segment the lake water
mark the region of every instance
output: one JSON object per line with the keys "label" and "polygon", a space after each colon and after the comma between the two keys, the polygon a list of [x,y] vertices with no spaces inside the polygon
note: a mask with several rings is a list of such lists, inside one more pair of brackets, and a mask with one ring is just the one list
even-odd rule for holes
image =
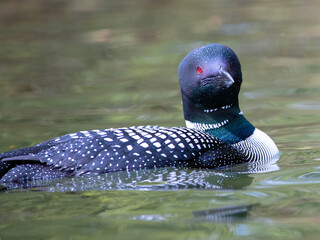
{"label": "lake water", "polygon": [[33,0],[29,1],[0,1],[0,152],[30,146],[51,138],[75,131],[139,125],[184,126],[177,72],[179,62],[190,50],[210,42],[218,42],[233,48],[241,61],[244,81],[240,95],[241,108],[247,118],[257,127],[268,133],[275,141],[282,153],[277,164],[253,174],[245,173],[247,169],[220,171],[170,168],[108,174],[90,178],[70,178],[41,182],[29,182],[28,186],[10,185],[0,190],[0,239],[225,239],[319,239],[320,233],[320,53],[320,1],[194,1],[190,0],[162,1],[99,1]]}

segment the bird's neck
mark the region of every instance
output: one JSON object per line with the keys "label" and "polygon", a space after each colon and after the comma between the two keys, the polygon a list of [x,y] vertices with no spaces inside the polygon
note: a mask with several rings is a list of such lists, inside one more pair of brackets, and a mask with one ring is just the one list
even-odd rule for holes
{"label": "bird's neck", "polygon": [[185,111],[185,115],[186,125],[189,128],[193,128],[201,130],[206,132],[220,139],[225,142],[230,144],[234,144],[246,139],[247,138],[252,135],[255,129],[253,125],[244,117],[239,107],[237,101],[236,103],[225,105],[219,107],[211,108],[206,109],[192,108],[192,111]]}

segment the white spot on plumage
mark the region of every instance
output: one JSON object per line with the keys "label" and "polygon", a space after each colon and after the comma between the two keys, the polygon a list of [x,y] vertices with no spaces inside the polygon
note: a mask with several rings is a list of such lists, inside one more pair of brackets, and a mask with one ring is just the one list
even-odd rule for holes
{"label": "white spot on plumage", "polygon": [[160,133],[156,133],[155,135],[162,139],[166,139],[168,137],[164,134]]}
{"label": "white spot on plumage", "polygon": [[181,132],[180,137],[185,138],[187,137],[187,135],[183,133],[182,134]]}
{"label": "white spot on plumage", "polygon": [[136,134],[131,134],[133,135],[130,135],[133,139],[138,140],[141,138],[140,136]]}
{"label": "white spot on plumage", "polygon": [[155,142],[153,145],[158,148],[162,147],[160,146],[162,145],[158,142]]}
{"label": "white spot on plumage", "polygon": [[179,143],[178,145],[183,148],[185,148],[185,145],[183,143]]}
{"label": "white spot on plumage", "polygon": [[102,131],[97,131],[96,133],[101,136],[107,135],[106,134],[106,132]]}
{"label": "white spot on plumage", "polygon": [[150,146],[145,142],[144,142],[140,145],[144,148],[148,148]]}

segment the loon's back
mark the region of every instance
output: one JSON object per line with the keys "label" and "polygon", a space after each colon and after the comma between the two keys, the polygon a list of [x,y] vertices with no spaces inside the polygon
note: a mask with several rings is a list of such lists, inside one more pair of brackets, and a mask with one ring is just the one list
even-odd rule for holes
{"label": "loon's back", "polygon": [[181,166],[213,168],[241,163],[246,161],[245,155],[239,150],[204,132],[198,130],[185,128],[169,128],[153,126],[143,126],[126,128],[99,130],[85,131],[70,134],[41,143],[33,147],[15,150],[0,154],[0,158],[4,164],[2,172],[2,182],[27,180],[39,178],[45,178],[98,174],[106,172],[147,168],[171,166]]}

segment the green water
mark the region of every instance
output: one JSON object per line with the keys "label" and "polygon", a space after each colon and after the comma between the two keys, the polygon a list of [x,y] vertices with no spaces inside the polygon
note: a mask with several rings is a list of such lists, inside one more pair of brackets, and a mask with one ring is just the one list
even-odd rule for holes
{"label": "green water", "polygon": [[232,171],[212,171],[188,169],[162,169],[108,174],[92,178],[73,178],[29,183],[27,190],[13,185],[11,190],[0,189],[0,239],[230,239],[319,239],[320,233],[320,80],[320,5],[319,1],[184,1],[180,0],[172,1],[98,1],[47,1],[34,0],[30,1],[0,1],[0,151],[29,146],[60,135],[81,130],[140,125],[184,126],[177,74],[178,63],[189,51],[208,42],[218,42],[233,48],[241,61],[244,81],[240,95],[241,108],[247,118],[257,127],[268,133],[276,142],[282,154],[273,171],[249,174]]}

